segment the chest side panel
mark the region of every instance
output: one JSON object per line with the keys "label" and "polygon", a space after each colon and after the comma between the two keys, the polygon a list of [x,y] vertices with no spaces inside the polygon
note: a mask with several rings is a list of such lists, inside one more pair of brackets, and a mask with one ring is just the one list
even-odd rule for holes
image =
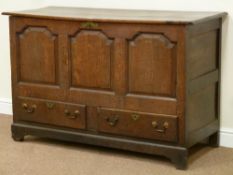
{"label": "chest side panel", "polygon": [[221,32],[221,19],[217,19],[211,21],[190,27],[187,32],[187,45],[186,49],[187,55],[187,71],[186,69],[187,74],[186,79],[187,79],[186,100],[186,118],[187,144],[190,146],[194,144],[197,141],[209,136],[215,132],[219,129],[219,103],[220,71],[220,64]]}

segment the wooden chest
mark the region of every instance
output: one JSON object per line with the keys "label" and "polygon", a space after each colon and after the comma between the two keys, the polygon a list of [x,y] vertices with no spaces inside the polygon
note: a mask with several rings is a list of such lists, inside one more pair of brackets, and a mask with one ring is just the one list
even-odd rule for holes
{"label": "wooden chest", "polygon": [[209,137],[209,144],[218,146],[219,116],[219,99],[221,31],[222,18],[226,13],[204,12],[178,12],[98,9],[50,7],[41,9],[17,12],[8,12],[3,14],[10,15],[10,30],[12,77],[13,111],[12,135],[15,140],[23,140],[25,135],[34,135],[84,143],[133,151],[165,156],[171,159],[175,163],[177,168],[184,169],[187,164],[188,148]]}

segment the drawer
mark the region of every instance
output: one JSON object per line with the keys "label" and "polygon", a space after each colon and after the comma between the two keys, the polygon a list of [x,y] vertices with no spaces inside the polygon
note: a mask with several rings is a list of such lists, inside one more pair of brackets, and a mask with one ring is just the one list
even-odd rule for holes
{"label": "drawer", "polygon": [[57,102],[44,100],[23,98],[19,98],[21,99],[17,99],[14,108],[14,119],[19,120],[29,121],[33,122],[49,124],[59,126],[81,129],[85,129],[86,125],[86,109],[85,105],[78,105],[74,104]]}
{"label": "drawer", "polygon": [[98,131],[102,132],[127,136],[131,136],[141,138],[158,140],[176,142],[178,137],[177,130],[177,116],[164,115],[160,115],[150,113],[136,112],[132,111],[118,110],[106,108],[98,108]]}

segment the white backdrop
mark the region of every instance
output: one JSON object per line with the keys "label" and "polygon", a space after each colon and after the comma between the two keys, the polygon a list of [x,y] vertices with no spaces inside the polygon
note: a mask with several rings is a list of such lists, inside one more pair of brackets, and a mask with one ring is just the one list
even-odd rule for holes
{"label": "white backdrop", "polygon": [[[224,142],[224,145],[233,147],[233,60],[232,56],[233,46],[233,24],[232,20],[233,12],[233,1],[231,0],[158,0],[43,0],[39,1],[31,0],[0,0],[0,11],[19,10],[21,9],[36,8],[43,6],[51,5],[56,6],[72,6],[106,8],[142,9],[171,10],[179,10],[186,11],[184,10],[198,11],[225,11],[229,13],[228,18],[224,20],[223,28],[222,63],[222,77],[221,100],[221,130],[222,142]],[[0,34],[0,113],[3,112],[9,113],[11,111],[4,108],[7,104],[10,109],[11,98],[10,67],[9,41],[7,17],[1,15],[0,20],[0,27],[1,25]],[[229,139],[232,139],[231,143],[229,143]]]}

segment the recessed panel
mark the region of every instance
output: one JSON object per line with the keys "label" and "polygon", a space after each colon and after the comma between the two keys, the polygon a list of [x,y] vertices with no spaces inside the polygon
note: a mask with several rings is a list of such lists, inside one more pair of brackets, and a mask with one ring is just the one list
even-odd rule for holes
{"label": "recessed panel", "polygon": [[18,48],[17,52],[19,67],[18,66],[19,76],[19,81],[23,82],[40,83],[53,84],[57,84],[57,35],[52,33],[45,27],[28,27],[18,34]]}
{"label": "recessed panel", "polygon": [[82,30],[72,36],[70,41],[71,47],[70,56],[71,54],[71,86],[76,87],[90,89],[102,89],[111,90],[111,70],[112,48],[112,40],[110,39],[103,33],[100,31]]}
{"label": "recessed panel", "polygon": [[162,34],[147,34],[141,33],[143,34],[136,35],[133,39],[129,41],[129,52],[128,75],[128,87],[129,93],[142,94],[159,96],[163,96],[174,97],[176,88],[175,89],[176,79],[176,47],[175,43],[173,43],[167,38]]}
{"label": "recessed panel", "polygon": [[190,52],[188,52],[187,57],[188,75],[188,79],[193,79],[197,78],[197,77],[217,69],[218,65],[218,37],[218,32],[219,31],[215,30],[213,31],[201,34],[197,36],[191,38],[189,42],[189,48],[188,48]]}

